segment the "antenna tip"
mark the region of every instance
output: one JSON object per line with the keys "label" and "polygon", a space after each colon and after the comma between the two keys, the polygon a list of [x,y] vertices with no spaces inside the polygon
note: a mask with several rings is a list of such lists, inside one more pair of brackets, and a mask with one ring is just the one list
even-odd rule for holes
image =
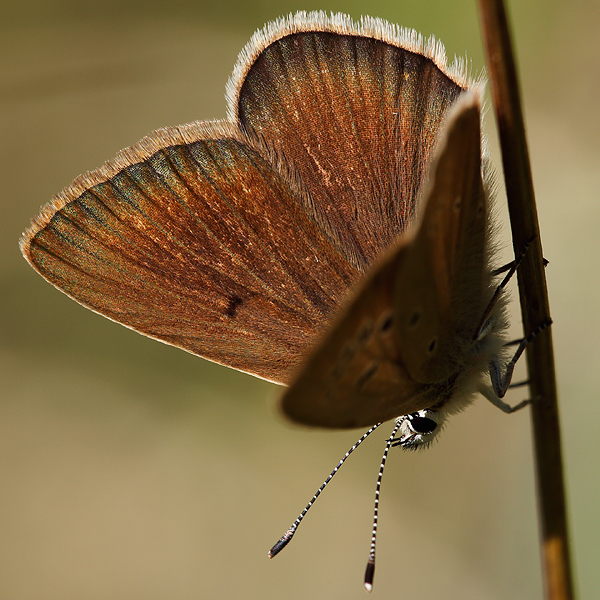
{"label": "antenna tip", "polygon": [[367,592],[371,592],[373,588],[374,569],[375,567],[374,561],[369,560],[366,568],[364,580],[364,586]]}
{"label": "antenna tip", "polygon": [[291,540],[295,532],[296,529],[290,528],[271,549],[268,554],[268,558],[272,558],[278,554]]}

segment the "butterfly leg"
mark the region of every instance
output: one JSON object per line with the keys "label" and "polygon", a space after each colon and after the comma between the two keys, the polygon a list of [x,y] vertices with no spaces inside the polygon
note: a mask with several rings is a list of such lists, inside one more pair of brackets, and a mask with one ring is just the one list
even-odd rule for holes
{"label": "butterfly leg", "polygon": [[509,414],[515,412],[528,405],[532,401],[529,399],[524,400],[513,406],[510,405],[497,396],[493,389],[488,386],[482,386],[479,390],[484,397],[491,403],[505,413]]}
{"label": "butterfly leg", "polygon": [[525,400],[514,406],[510,406],[502,400],[511,384],[512,377],[515,365],[527,346],[534,338],[551,324],[551,320],[549,320],[530,333],[527,337],[520,340],[517,350],[502,372],[502,368],[498,360],[491,361],[489,365],[489,372],[493,390],[488,387],[480,390],[488,400],[504,412],[511,413],[516,411],[530,403],[530,400]]}
{"label": "butterfly leg", "polygon": [[529,379],[528,379],[517,382],[509,384],[509,389],[513,389],[519,387],[523,387],[529,384]]}
{"label": "butterfly leg", "polygon": [[490,318],[497,301],[500,295],[509,281],[517,270],[526,255],[534,237],[531,237],[527,242],[515,260],[500,268],[493,272],[493,275],[497,275],[507,271],[508,272],[502,281],[495,290],[494,294],[484,312],[474,338],[475,341],[479,341],[484,338],[493,325],[493,322]]}
{"label": "butterfly leg", "polygon": [[[512,261],[493,271],[492,270],[492,275],[495,276],[499,275],[511,269],[516,261]],[[545,268],[549,263],[548,259],[543,258],[543,264]],[[528,242],[527,247],[528,247],[530,242]]]}
{"label": "butterfly leg", "polygon": [[[511,382],[509,386],[508,385],[508,389],[513,389],[519,387],[523,387],[529,384],[529,379],[527,379],[517,382]],[[520,345],[522,342],[522,338],[514,340],[512,340],[504,344],[505,347],[517,345]]]}

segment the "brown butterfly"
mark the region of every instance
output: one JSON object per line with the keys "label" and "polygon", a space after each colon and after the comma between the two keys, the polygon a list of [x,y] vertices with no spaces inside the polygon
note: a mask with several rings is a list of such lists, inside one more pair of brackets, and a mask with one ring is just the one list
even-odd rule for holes
{"label": "brown butterfly", "polygon": [[[335,428],[369,426],[397,417],[398,444],[409,449],[431,441],[448,414],[463,408],[478,391],[508,413],[513,410],[500,399],[509,385],[515,358],[504,367],[505,298],[493,280],[489,193],[481,151],[480,110],[481,82],[469,80],[460,62],[448,68],[441,44],[377,19],[365,18],[357,26],[344,14],[301,13],[265,26],[243,50],[227,87],[228,119],[160,129],[96,170],[79,177],[44,208],[20,241],[24,256],[43,277],[78,302],[141,333],[203,357],[289,387],[281,400],[284,412],[296,422]],[[482,380],[489,370],[491,386]]]}

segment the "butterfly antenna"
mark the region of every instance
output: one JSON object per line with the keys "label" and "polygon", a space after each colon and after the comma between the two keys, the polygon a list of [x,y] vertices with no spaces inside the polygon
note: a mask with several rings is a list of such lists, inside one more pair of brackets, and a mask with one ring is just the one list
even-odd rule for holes
{"label": "butterfly antenna", "polygon": [[390,437],[387,441],[381,462],[376,487],[372,533],[369,557],[365,573],[364,582],[365,589],[369,592],[372,592],[375,566],[376,540],[378,520],[378,511],[380,488],[384,469],[388,453],[396,434],[402,423],[402,419],[398,419],[395,427]]}
{"label": "butterfly antenna", "polygon": [[365,432],[361,438],[349,449],[331,473],[319,488],[310,501],[292,525],[280,539],[271,549],[268,554],[269,558],[274,558],[291,540],[303,518],[321,493],[349,456],[367,437],[382,424],[378,423]]}

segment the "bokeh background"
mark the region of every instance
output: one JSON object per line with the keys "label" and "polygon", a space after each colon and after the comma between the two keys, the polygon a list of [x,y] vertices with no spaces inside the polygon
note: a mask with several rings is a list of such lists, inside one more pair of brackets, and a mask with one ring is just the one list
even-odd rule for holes
{"label": "bokeh background", "polygon": [[[256,28],[280,15],[300,9],[322,9],[378,16],[441,38],[450,54],[469,55],[475,72],[484,66],[476,7],[473,0],[431,0],[384,2],[315,0],[205,1],[104,0],[100,2],[3,0],[0,4],[0,203],[0,597],[7,600],[261,598],[364,598],[362,578],[368,550],[375,479],[388,427],[378,432],[349,461],[306,519],[291,545],[272,562],[265,556],[359,433],[315,431],[289,425],[276,414],[277,387],[144,338],[84,309],[47,284],[29,268],[18,252],[17,239],[39,207],[82,171],[90,170],[157,127],[225,116],[224,86],[239,52]],[[600,127],[600,4],[595,0],[533,0],[509,2],[519,61],[552,306],[575,574],[581,599],[597,598],[600,545],[600,356],[599,331]],[[482,400],[452,421],[435,447],[418,454],[391,453],[383,485],[375,595],[381,598],[539,599],[541,595],[536,504],[528,410],[508,417]],[[499,165],[493,121],[487,123],[495,163]],[[505,260],[510,258],[508,227],[502,229]],[[518,311],[514,305],[513,335],[520,335]],[[502,192],[497,203],[504,223],[506,210]],[[513,403],[522,398],[523,390],[511,393]]]}

